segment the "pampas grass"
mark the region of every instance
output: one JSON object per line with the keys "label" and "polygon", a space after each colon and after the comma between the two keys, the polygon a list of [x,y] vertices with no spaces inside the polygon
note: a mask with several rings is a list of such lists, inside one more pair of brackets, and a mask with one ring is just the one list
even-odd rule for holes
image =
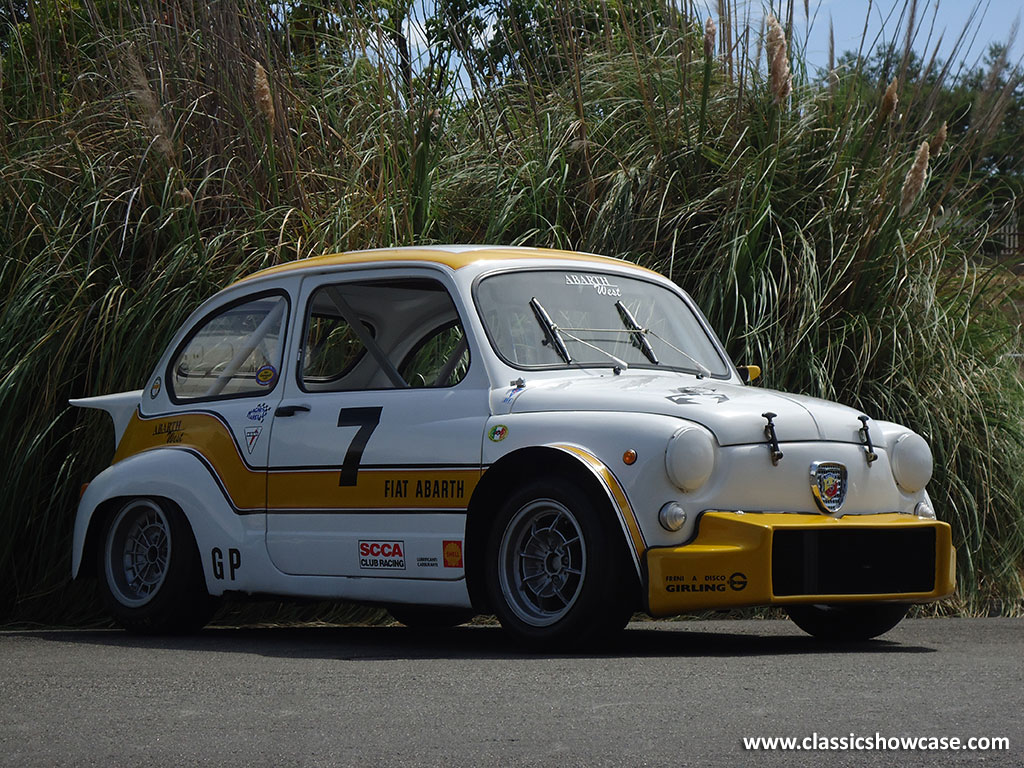
{"label": "pampas grass", "polygon": [[[953,525],[958,554],[959,597],[947,610],[1014,613],[1021,597],[1024,521],[1013,499],[1024,498],[1024,390],[1017,364],[1016,282],[984,258],[984,233],[998,225],[992,180],[979,162],[1010,93],[993,77],[969,115],[939,113],[934,89],[956,87],[947,67],[915,83],[900,73],[899,108],[857,67],[838,67],[829,87],[811,81],[798,58],[791,69],[784,27],[773,18],[764,36],[728,13],[714,28],[683,9],[606,6],[596,17],[561,5],[527,31],[518,23],[417,49],[404,38],[405,25],[327,4],[303,3],[316,22],[290,26],[278,5],[245,0],[200,4],[143,0],[108,14],[96,4],[73,4],[35,30],[14,29],[4,60],[4,126],[0,134],[0,397],[3,474],[0,614],[45,621],[88,622],[100,615],[87,584],[68,584],[72,524],[80,486],[104,467],[114,451],[106,415],[69,409],[66,399],[141,387],[170,337],[199,302],[239,276],[264,266],[329,251],[431,242],[488,242],[576,248],[627,258],[668,274],[696,297],[737,362],[762,364],[764,385],[834,399],[914,428],[930,441],[937,465],[930,492],[939,515]],[[920,133],[943,119],[958,127],[953,142]],[[484,46],[501,39],[517,42],[505,59]],[[916,205],[944,215],[911,217]]]}
{"label": "pampas grass", "polygon": [[782,104],[792,91],[792,80],[788,55],[788,48],[784,32],[780,24],[774,15],[769,15],[767,23],[768,27],[766,43],[768,53],[771,88],[775,104]]}
{"label": "pampas grass", "polygon": [[925,185],[929,160],[929,141],[923,141],[918,149],[913,163],[906,176],[901,190],[900,209],[900,216],[907,215],[920,195]]}

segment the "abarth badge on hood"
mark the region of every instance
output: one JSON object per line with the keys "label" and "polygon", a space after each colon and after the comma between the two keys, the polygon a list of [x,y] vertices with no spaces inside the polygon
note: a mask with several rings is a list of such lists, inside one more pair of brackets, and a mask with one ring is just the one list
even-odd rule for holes
{"label": "abarth badge on hood", "polygon": [[847,470],[844,464],[836,462],[813,462],[810,467],[810,476],[812,493],[819,508],[823,513],[832,515],[839,512],[845,501],[847,490]]}

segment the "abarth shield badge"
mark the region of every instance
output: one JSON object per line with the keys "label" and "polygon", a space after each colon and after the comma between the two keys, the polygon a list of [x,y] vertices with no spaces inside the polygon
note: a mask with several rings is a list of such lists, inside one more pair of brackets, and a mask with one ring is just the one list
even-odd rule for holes
{"label": "abarth shield badge", "polygon": [[847,490],[847,470],[844,464],[836,462],[814,462],[810,467],[810,481],[812,493],[819,508],[825,514],[833,515],[839,512],[845,501]]}

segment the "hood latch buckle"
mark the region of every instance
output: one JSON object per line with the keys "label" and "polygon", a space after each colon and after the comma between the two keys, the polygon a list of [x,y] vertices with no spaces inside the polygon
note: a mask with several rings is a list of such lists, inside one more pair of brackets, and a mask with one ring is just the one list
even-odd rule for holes
{"label": "hood latch buckle", "polygon": [[857,418],[862,423],[862,427],[858,431],[866,452],[865,457],[869,468],[872,463],[878,459],[878,455],[874,450],[869,431],[868,422],[869,418],[865,415],[862,415]]}
{"label": "hood latch buckle", "polygon": [[761,415],[767,420],[767,424],[764,429],[764,433],[768,443],[771,453],[771,460],[773,465],[777,465],[784,455],[780,448],[777,438],[773,419],[778,415],[772,412],[766,412]]}

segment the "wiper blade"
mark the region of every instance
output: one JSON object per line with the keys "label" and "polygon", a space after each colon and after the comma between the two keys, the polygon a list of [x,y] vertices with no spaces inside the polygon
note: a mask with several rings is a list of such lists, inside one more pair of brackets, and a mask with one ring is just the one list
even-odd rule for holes
{"label": "wiper blade", "polygon": [[629,329],[634,346],[638,347],[651,362],[656,365],[660,364],[658,359],[650,343],[646,337],[645,332],[627,307],[623,304],[621,300],[615,301],[615,306],[618,311],[623,324]]}
{"label": "wiper blade", "polygon": [[534,296],[530,301],[529,304],[548,341],[560,356],[567,364],[572,362],[570,354],[557,328],[544,308]]}

